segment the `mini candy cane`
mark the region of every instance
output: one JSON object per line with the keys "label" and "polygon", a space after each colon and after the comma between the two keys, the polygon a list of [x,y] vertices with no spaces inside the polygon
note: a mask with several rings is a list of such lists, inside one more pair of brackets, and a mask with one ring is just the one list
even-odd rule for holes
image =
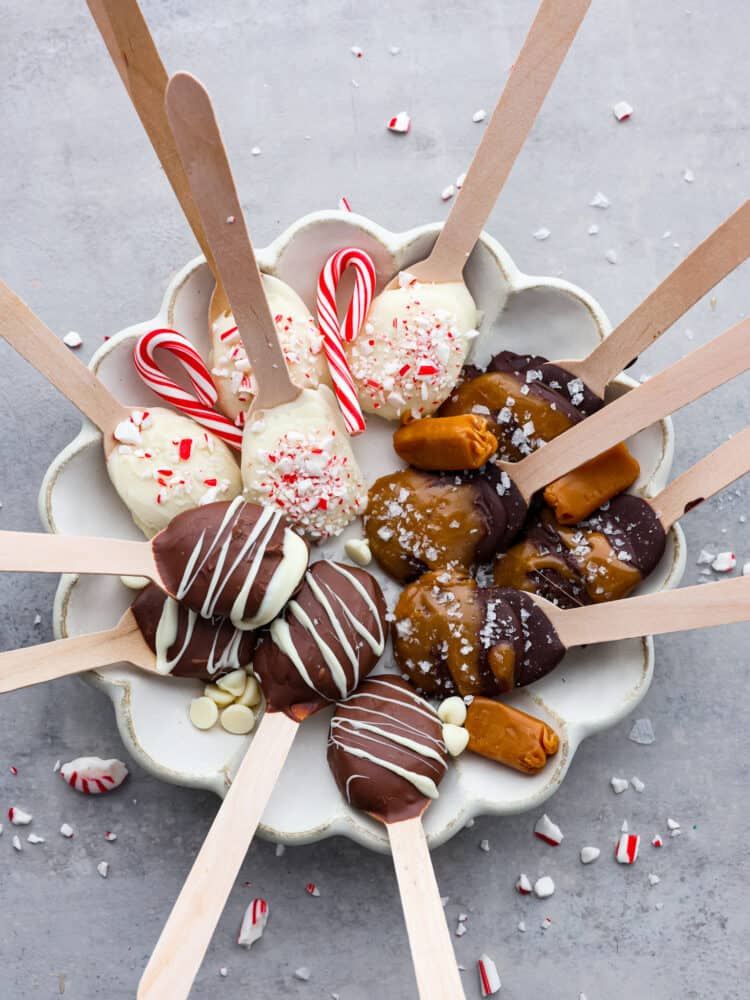
{"label": "mini candy cane", "polygon": [[[134,350],[134,363],[140,377],[159,397],[210,430],[229,445],[239,450],[242,444],[242,430],[213,408],[217,398],[217,393],[209,372],[201,356],[190,342],[178,332],[170,329],[156,329],[143,334],[137,341]],[[180,361],[198,397],[178,385],[164,374],[156,364],[154,355],[157,349],[165,350]]]}
{"label": "mini candy cane", "polygon": [[[356,248],[344,248],[329,258],[320,274],[317,293],[317,312],[327,358],[333,379],[334,389],[349,433],[355,435],[365,430],[365,423],[345,354],[342,347],[342,341],[353,342],[363,325],[373,297],[375,282],[375,270],[373,262],[368,254]],[[355,286],[353,296],[348,307],[343,325],[339,324],[336,306],[336,291],[342,274],[350,265],[355,269]]]}

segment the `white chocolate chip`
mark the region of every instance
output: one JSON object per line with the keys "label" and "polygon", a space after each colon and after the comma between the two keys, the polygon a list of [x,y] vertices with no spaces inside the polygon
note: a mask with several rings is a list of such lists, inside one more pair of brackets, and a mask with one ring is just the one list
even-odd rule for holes
{"label": "white chocolate chip", "polygon": [[221,724],[224,729],[232,734],[241,735],[245,735],[252,731],[255,724],[255,716],[253,712],[249,707],[238,704],[233,704],[222,711],[220,718]]}
{"label": "white chocolate chip", "polygon": [[143,590],[150,582],[148,578],[139,576],[130,576],[126,575],[120,577],[122,584],[129,589],[134,590]]}
{"label": "white chocolate chip", "polygon": [[219,678],[216,682],[217,686],[223,691],[230,693],[235,698],[241,697],[245,689],[246,679],[247,675],[244,669],[237,669]]}
{"label": "white chocolate chip", "polygon": [[351,560],[361,566],[366,566],[370,564],[372,557],[369,542],[366,538],[349,539],[344,546],[346,554]]}
{"label": "white chocolate chip", "polygon": [[242,706],[254,708],[260,704],[262,697],[260,686],[255,676],[248,676],[246,680],[245,688],[237,703]]}
{"label": "white chocolate chip", "polygon": [[462,698],[457,696],[453,696],[444,700],[437,709],[437,713],[442,722],[456,726],[463,726],[465,722],[467,714],[467,707]]}
{"label": "white chocolate chip", "polygon": [[451,756],[457,757],[466,749],[469,739],[469,734],[467,730],[460,726],[452,724],[445,724],[442,729],[443,739],[447,749]]}
{"label": "white chocolate chip", "polygon": [[225,708],[234,702],[235,697],[231,692],[222,690],[214,684],[207,684],[204,689],[204,696],[211,699],[220,709]]}
{"label": "white chocolate chip", "polygon": [[219,715],[219,711],[215,702],[209,697],[203,696],[195,699],[190,703],[189,714],[190,720],[195,727],[202,730],[209,730],[216,722]]}

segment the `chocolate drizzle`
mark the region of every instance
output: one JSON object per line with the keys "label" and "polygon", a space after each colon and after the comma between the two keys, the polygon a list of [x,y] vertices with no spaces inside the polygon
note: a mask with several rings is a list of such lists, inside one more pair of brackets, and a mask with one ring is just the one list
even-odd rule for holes
{"label": "chocolate drizzle", "polygon": [[321,559],[310,566],[297,593],[282,613],[261,636],[252,664],[270,709],[294,715],[293,706],[334,701],[346,697],[374,667],[384,651],[388,632],[386,602],[376,578],[364,570]]}
{"label": "chocolate drizzle", "polygon": [[431,799],[438,797],[438,786],[447,771],[447,752],[442,736],[442,725],[435,711],[396,675],[382,675],[364,682],[355,693],[339,704],[331,723],[328,747],[328,763],[339,788],[350,805],[373,815],[385,822],[397,822],[420,815]]}
{"label": "chocolate drizzle", "polygon": [[145,641],[155,654],[157,670],[162,673],[211,681],[228,672],[245,666],[251,662],[255,636],[251,632],[236,630],[227,618],[205,619],[181,605],[154,584],[150,584],[138,594],[131,609]]}
{"label": "chocolate drizzle", "polygon": [[258,628],[275,618],[297,587],[307,566],[309,551],[307,543],[293,531],[279,512],[238,498],[230,503],[213,503],[180,513],[153,541],[154,557],[163,581],[170,594],[204,617],[228,616],[236,628],[251,630]]}

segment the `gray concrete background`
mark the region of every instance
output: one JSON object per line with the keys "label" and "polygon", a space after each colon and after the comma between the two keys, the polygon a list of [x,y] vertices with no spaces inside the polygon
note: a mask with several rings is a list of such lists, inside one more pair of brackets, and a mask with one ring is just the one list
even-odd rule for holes
{"label": "gray concrete background", "polygon": [[[482,820],[434,854],[451,926],[460,910],[469,913],[468,932],[455,943],[469,998],[478,996],[475,960],[485,950],[499,963],[505,997],[606,1000],[746,997],[748,971],[746,713],[747,626],[657,639],[658,676],[638,715],[652,718],[658,742],[646,748],[627,741],[631,720],[585,743],[548,810],[567,835],[557,851],[532,838],[534,815]],[[339,197],[393,229],[444,217],[439,192],[464,169],[483,126],[471,123],[473,110],[492,107],[534,11],[533,0],[278,3],[145,0],[144,7],[169,67],[191,69],[206,82],[217,104],[255,239],[262,244],[307,210],[334,207]],[[488,227],[527,271],[563,275],[593,292],[616,322],[748,194],[747,50],[750,7],[737,1],[596,0]],[[73,328],[83,335],[86,358],[109,333],[154,313],[170,274],[196,250],[81,0],[0,0],[0,274],[61,335]],[[0,840],[0,998],[13,1000],[128,998],[216,809],[214,797],[161,784],[134,766],[127,788],[98,802],[75,795],[52,774],[53,762],[86,753],[123,754],[108,700],[77,680],[3,697],[0,713],[0,807],[24,805],[48,843],[15,854],[8,823]],[[273,845],[254,843],[196,984],[194,997],[410,998],[416,995],[390,862],[341,839],[275,855]],[[0,445],[0,528],[35,529],[37,492],[44,468],[78,428],[76,412],[6,348],[1,348],[4,383]],[[747,314],[747,266],[696,307],[642,362],[639,372],[654,372]],[[677,417],[679,471],[748,422],[748,380],[740,380]],[[53,579],[4,575],[0,581],[0,644],[7,649],[49,639]],[[686,583],[700,578],[695,559],[701,548],[731,549],[750,560],[749,489],[745,483],[689,516],[690,555]],[[273,913],[265,937],[249,954],[233,944],[240,913],[253,894],[268,898]],[[641,859],[632,869],[615,865],[610,853],[624,817],[645,838]],[[558,892],[545,902],[519,898],[511,889],[519,872],[553,875]],[[682,822],[683,834],[657,853],[648,843],[670,815]],[[640,776],[647,788],[615,798],[608,785],[611,775]],[[406,107],[414,120],[408,138],[387,134],[384,121]],[[600,845],[603,857],[585,870],[576,857],[584,842]],[[632,121],[617,125],[609,108],[621,98],[635,106]],[[605,213],[587,206],[597,189],[612,199]],[[77,829],[72,843],[56,833],[63,820]],[[101,859],[112,862],[108,881],[95,874]],[[320,885],[319,900],[303,892],[308,880]],[[307,984],[292,976],[304,964],[312,971]],[[552,231],[546,243],[531,237],[543,225]],[[662,883],[650,889],[647,873],[659,873]],[[117,843],[104,843],[106,829],[117,831]]]}

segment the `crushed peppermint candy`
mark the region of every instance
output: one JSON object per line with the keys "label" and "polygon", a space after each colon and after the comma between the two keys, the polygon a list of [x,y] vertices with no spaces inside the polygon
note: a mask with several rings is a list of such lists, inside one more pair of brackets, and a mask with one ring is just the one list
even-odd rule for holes
{"label": "crushed peppermint candy", "polygon": [[22,847],[20,839],[18,835],[13,835],[11,842],[12,846],[16,851],[20,852],[22,851]]}
{"label": "crushed peppermint candy", "polygon": [[618,863],[632,865],[637,860],[640,843],[640,836],[634,834],[622,833],[618,840],[615,849],[615,856]]}
{"label": "crushed peppermint candy", "polygon": [[305,981],[309,981],[311,974],[310,969],[306,965],[295,970],[294,975],[298,980]]}
{"label": "crushed peppermint candy", "polygon": [[456,189],[454,185],[450,184],[443,189],[440,196],[443,201],[447,201],[454,197],[456,193]]}
{"label": "crushed peppermint candy", "polygon": [[307,883],[305,887],[306,892],[310,895],[314,897],[320,897],[320,891],[314,883]]}
{"label": "crushed peppermint candy", "polygon": [[651,842],[653,847],[658,848],[663,847],[663,840],[661,836],[655,835]]}
{"label": "crushed peppermint candy", "polygon": [[555,885],[553,879],[549,876],[543,876],[534,883],[534,894],[540,899],[549,897],[555,893]]}
{"label": "crushed peppermint candy", "polygon": [[357,58],[363,58],[363,50],[358,45],[354,45],[350,47],[350,52]]}
{"label": "crushed peppermint candy", "polygon": [[539,241],[544,241],[548,239],[552,232],[546,227],[542,227],[538,229],[533,233],[533,238]]}
{"label": "crushed peppermint candy", "polygon": [[619,121],[627,120],[633,114],[633,108],[625,101],[619,101],[613,105],[612,110],[614,117]]}
{"label": "crushed peppermint candy", "polygon": [[599,190],[594,196],[589,203],[590,206],[602,209],[606,209],[610,207],[611,203],[608,197]]}
{"label": "crushed peppermint candy", "polygon": [[458,937],[462,937],[466,933],[467,929],[465,923],[459,919],[456,927],[455,934]]}
{"label": "crushed peppermint candy", "polygon": [[479,847],[483,852],[488,853],[490,850],[490,844],[488,839],[484,839],[479,842]]}
{"label": "crushed peppermint candy", "polygon": [[483,998],[496,994],[501,988],[501,982],[495,962],[486,954],[482,954],[477,962],[481,994]]}
{"label": "crushed peppermint candy", "polygon": [[638,793],[642,793],[645,789],[645,784],[642,780],[635,776],[630,779],[630,782],[634,789]]}
{"label": "crushed peppermint candy", "polygon": [[681,825],[679,822],[671,818],[667,818],[667,826],[670,831],[674,831],[680,829]]}
{"label": "crushed peppermint candy", "polygon": [[61,766],[60,775],[65,782],[78,791],[87,794],[100,794],[108,792],[120,786],[127,777],[129,772],[125,764],[117,759],[104,760],[97,756],[78,758]]}
{"label": "crushed peppermint candy", "polygon": [[106,831],[104,835],[104,839],[108,842],[113,842],[117,840],[117,836],[114,832],[110,831]]}
{"label": "crushed peppermint candy", "polygon": [[30,833],[27,838],[28,842],[33,845],[41,844],[45,843],[45,838],[42,837],[34,833]]}
{"label": "crushed peppermint candy", "polygon": [[650,718],[640,718],[635,721],[630,731],[628,738],[632,741],[641,745],[652,745],[655,741],[655,735]]}
{"label": "crushed peppermint candy", "polygon": [[411,120],[409,114],[405,111],[401,111],[389,120],[387,124],[388,130],[395,133],[404,134],[409,132],[411,125]]}
{"label": "crushed peppermint candy", "polygon": [[251,901],[244,914],[239,929],[237,943],[246,948],[250,949],[253,943],[262,937],[268,920],[269,910],[267,901],[259,897]]}
{"label": "crushed peppermint candy", "polygon": [[661,879],[658,875],[649,872],[648,877],[649,884],[653,887],[660,883]]}
{"label": "crushed peppermint candy", "polygon": [[559,826],[558,826],[550,820],[546,813],[536,823],[534,829],[534,834],[540,839],[552,846],[558,846],[564,838]]}
{"label": "crushed peppermint candy", "polygon": [[737,561],[735,554],[728,551],[726,552],[720,552],[715,558],[711,564],[711,568],[716,572],[730,572],[736,567]]}
{"label": "crushed peppermint candy", "polygon": [[64,344],[71,349],[76,349],[82,346],[83,341],[79,333],[75,331],[69,331],[62,339]]}
{"label": "crushed peppermint candy", "polygon": [[72,827],[67,823],[63,823],[59,831],[62,836],[68,839],[72,838],[74,835],[74,831]]}
{"label": "crushed peppermint candy", "polygon": [[522,933],[526,933],[526,924],[524,920],[522,920],[518,922],[517,927],[518,931]]}
{"label": "crushed peppermint candy", "polygon": [[618,257],[617,252],[613,249],[608,249],[605,253],[605,258],[607,262],[614,265],[618,263]]}
{"label": "crushed peppermint candy", "polygon": [[480,123],[486,119],[487,113],[485,109],[478,109],[473,113],[472,118],[473,123]]}
{"label": "crushed peppermint candy", "polygon": [[552,919],[548,916],[543,919],[540,925],[541,930],[546,930],[550,927],[552,923]]}
{"label": "crushed peppermint candy", "polygon": [[19,807],[11,806],[8,811],[8,820],[14,825],[27,825],[31,823],[33,819],[32,815]]}
{"label": "crushed peppermint candy", "polygon": [[621,794],[627,790],[629,786],[629,781],[626,779],[618,777],[611,777],[610,782],[611,786],[615,794]]}
{"label": "crushed peppermint candy", "polygon": [[532,891],[532,885],[528,877],[524,872],[519,877],[515,884],[515,888],[518,893],[524,895],[529,895]]}
{"label": "crushed peppermint candy", "polygon": [[102,861],[97,864],[97,871],[100,876],[105,879],[108,877],[109,871],[109,863],[105,861]]}
{"label": "crushed peppermint candy", "polygon": [[599,848],[592,846],[585,846],[581,850],[580,857],[581,862],[585,865],[591,864],[599,858],[601,852]]}
{"label": "crushed peppermint candy", "polygon": [[713,553],[709,552],[708,550],[702,549],[697,557],[696,562],[699,565],[712,564],[716,557]]}
{"label": "crushed peppermint candy", "polygon": [[687,183],[693,183],[695,179],[695,175],[692,169],[688,168],[684,168],[682,175],[683,180]]}

